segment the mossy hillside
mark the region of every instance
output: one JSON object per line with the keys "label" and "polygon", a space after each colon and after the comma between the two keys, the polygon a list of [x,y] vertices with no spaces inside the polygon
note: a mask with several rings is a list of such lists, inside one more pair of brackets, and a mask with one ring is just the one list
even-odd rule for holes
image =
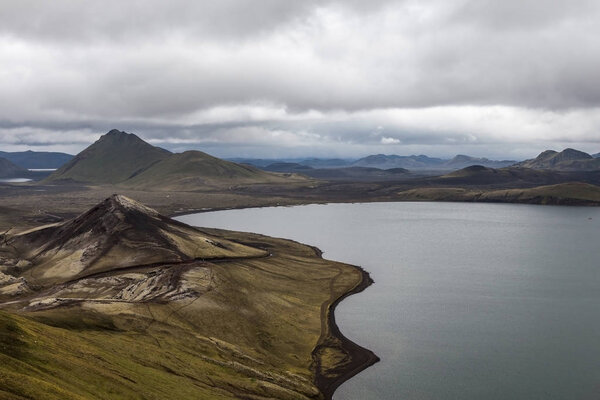
{"label": "mossy hillside", "polygon": [[192,284],[210,269],[210,282],[196,296],[174,301],[131,302],[96,300],[94,293],[88,293],[85,299],[57,307],[31,309],[20,304],[7,305],[15,314],[2,313],[2,317],[13,325],[0,340],[7,345],[2,347],[1,380],[0,388],[9,398],[88,399],[241,398],[264,399],[320,399],[324,397],[315,384],[315,362],[321,365],[319,372],[341,375],[343,371],[335,360],[348,360],[341,348],[329,348],[322,360],[315,360],[314,347],[331,336],[326,316],[331,303],[361,282],[361,273],[354,267],[322,259],[313,248],[293,242],[256,235],[204,229],[202,234],[249,247],[266,249],[272,255],[268,258],[234,259],[211,263],[199,262],[181,277]]}
{"label": "mossy hillside", "polygon": [[306,178],[289,174],[285,175],[263,171],[253,167],[222,160],[199,151],[187,151],[179,154],[174,154],[125,181],[122,186],[138,189],[196,190],[208,186],[221,186],[235,184],[268,183],[282,183],[307,182]]}

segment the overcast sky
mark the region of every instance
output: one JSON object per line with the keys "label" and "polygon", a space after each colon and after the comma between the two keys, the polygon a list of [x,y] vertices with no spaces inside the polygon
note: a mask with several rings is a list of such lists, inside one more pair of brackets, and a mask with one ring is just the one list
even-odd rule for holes
{"label": "overcast sky", "polygon": [[173,150],[198,149],[223,157],[361,156],[374,153],[449,156],[459,153],[496,158],[526,159],[548,148],[574,147],[589,152],[600,152],[600,2],[596,0],[398,0],[296,1],[276,0],[162,1],[154,0],[53,1],[1,0],[0,5],[0,150],[55,150],[76,153],[113,127],[132,132],[154,144]]}

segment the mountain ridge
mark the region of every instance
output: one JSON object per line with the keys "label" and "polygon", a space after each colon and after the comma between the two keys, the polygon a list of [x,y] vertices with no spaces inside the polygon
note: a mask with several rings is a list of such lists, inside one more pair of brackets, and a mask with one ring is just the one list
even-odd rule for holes
{"label": "mountain ridge", "polygon": [[535,169],[540,169],[572,171],[583,171],[600,169],[600,159],[594,157],[587,153],[570,148],[567,148],[559,152],[552,150],[546,150],[539,154],[536,158],[523,161],[518,163],[514,166]]}
{"label": "mountain ridge", "polygon": [[5,158],[19,166],[26,169],[52,169],[59,168],[71,160],[74,156],[66,153],[56,152],[48,152],[42,151],[42,152],[27,150],[28,151],[16,152],[8,152],[0,151],[0,158]]}

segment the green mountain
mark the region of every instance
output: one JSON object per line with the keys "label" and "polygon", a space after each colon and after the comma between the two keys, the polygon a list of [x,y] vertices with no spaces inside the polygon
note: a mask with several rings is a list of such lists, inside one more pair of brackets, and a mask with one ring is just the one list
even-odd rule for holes
{"label": "green mountain", "polygon": [[534,159],[527,160],[517,164],[516,166],[535,169],[547,169],[567,171],[588,171],[600,169],[600,159],[596,159],[587,153],[573,149],[568,148],[560,152],[558,152],[551,150],[547,150],[543,152]]}
{"label": "green mountain", "polygon": [[28,171],[16,165],[10,161],[4,158],[0,158],[0,178],[10,178],[19,177],[27,174]]}
{"label": "green mountain", "polygon": [[114,184],[122,182],[134,175],[149,167],[153,164],[168,157],[171,153],[166,150],[150,145],[135,135],[113,129],[79,154],[47,178],[47,181],[71,181],[87,183]]}
{"label": "green mountain", "polygon": [[162,189],[185,190],[194,189],[204,186],[218,186],[224,184],[281,183],[306,179],[293,175],[284,175],[267,172],[248,165],[238,164],[220,159],[199,151],[187,151],[179,154],[173,154],[140,172],[123,183],[124,186],[145,189],[150,189],[158,187]]}
{"label": "green mountain", "polygon": [[97,184],[116,184],[131,188],[169,190],[194,190],[206,186],[261,183],[285,183],[299,181],[306,181],[306,179],[292,174],[277,174],[260,170],[251,166],[238,164],[220,159],[199,151],[189,151],[178,154],[173,154],[163,149],[150,145],[135,135],[112,129],[45,180],[52,182],[75,182]]}

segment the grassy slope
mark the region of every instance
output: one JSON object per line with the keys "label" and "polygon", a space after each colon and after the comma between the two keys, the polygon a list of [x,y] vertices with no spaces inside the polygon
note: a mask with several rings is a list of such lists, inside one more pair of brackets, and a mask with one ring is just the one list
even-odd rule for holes
{"label": "grassy slope", "polygon": [[47,178],[46,181],[70,180],[80,182],[103,183],[117,183],[125,180],[137,172],[169,156],[169,152],[146,143],[134,135],[121,132],[112,131],[105,135]]}
{"label": "grassy slope", "polygon": [[[294,242],[255,235],[210,230],[210,234],[222,235],[226,238],[269,249],[274,254],[270,258],[210,264],[213,287],[196,298],[166,303],[96,303],[90,301],[71,306],[16,315],[0,312],[0,398],[78,399],[251,398],[301,399],[322,397],[313,383],[314,371],[313,349],[323,339],[322,310],[361,281],[361,272],[350,266],[321,259],[312,248]],[[319,363],[324,371],[336,369],[336,361],[348,360],[344,354],[333,346]]]}
{"label": "grassy slope", "polygon": [[152,189],[156,188],[167,189],[190,190],[198,189],[205,185],[211,185],[218,186],[245,183],[282,183],[302,179],[297,177],[292,179],[279,174],[270,173],[248,166],[234,163],[216,158],[199,151],[187,151],[183,153],[173,155],[151,166],[151,167],[123,183],[123,186],[139,189]]}
{"label": "grassy slope", "polygon": [[428,201],[478,201],[534,204],[595,205],[600,205],[600,187],[595,185],[574,182],[554,185],[541,186],[532,188],[516,189],[483,190],[459,188],[420,188],[403,191],[398,193],[398,200],[405,201],[409,200]]}

